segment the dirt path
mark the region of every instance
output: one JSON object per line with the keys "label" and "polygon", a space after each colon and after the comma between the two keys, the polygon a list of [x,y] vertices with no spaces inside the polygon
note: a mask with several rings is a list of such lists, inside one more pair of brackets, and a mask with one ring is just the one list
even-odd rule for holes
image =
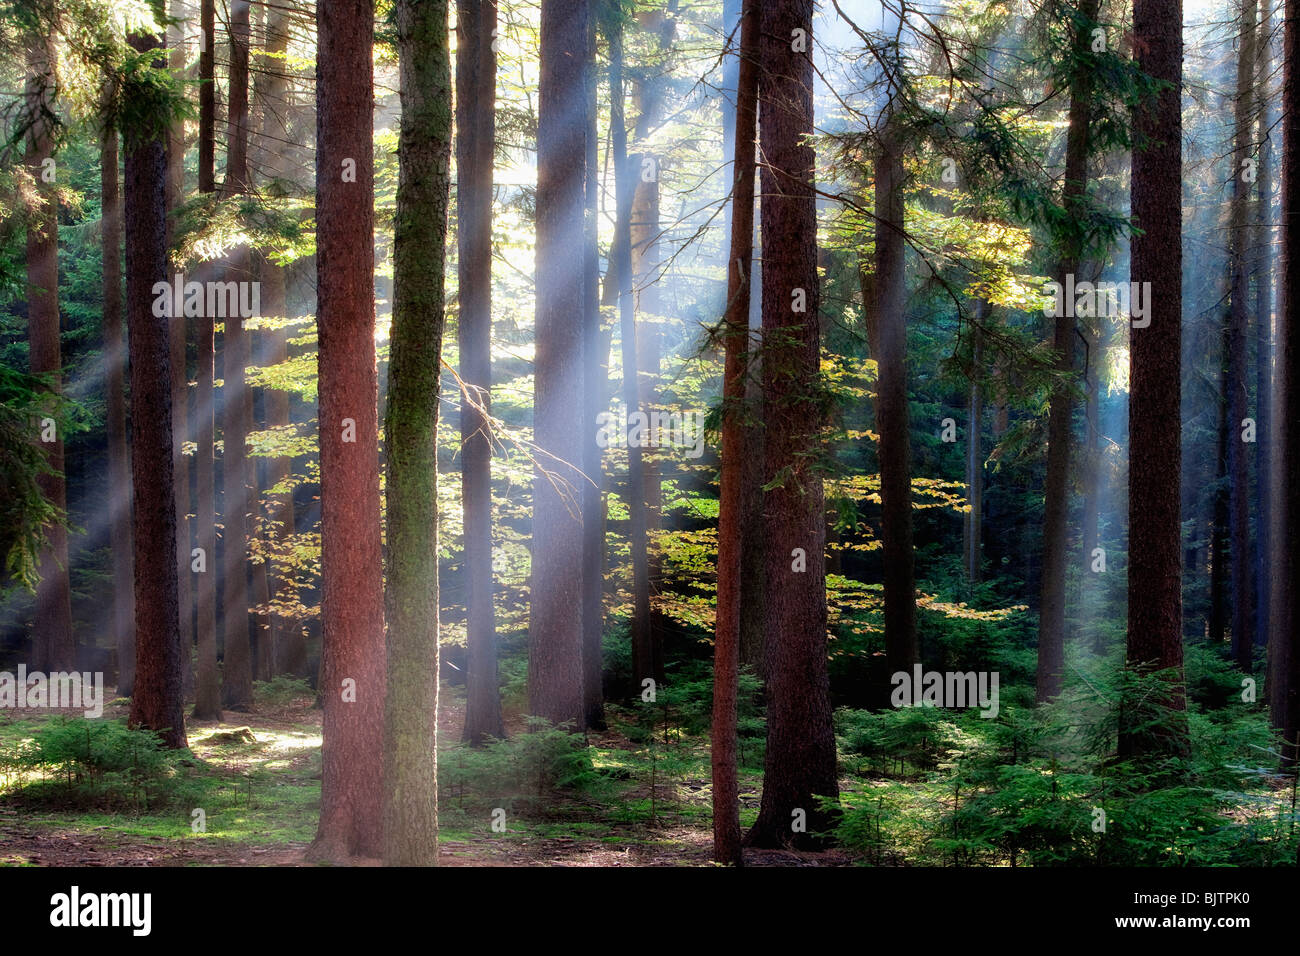
{"label": "dirt path", "polygon": [[[280,847],[258,847],[218,840],[181,841],[122,835],[105,826],[88,831],[16,821],[14,811],[0,811],[0,865],[71,867],[224,866],[309,866],[305,859],[307,844],[290,844]],[[440,844],[440,864],[447,866],[493,866],[506,867],[561,866],[569,867],[708,866],[712,839],[708,833],[693,829],[664,830],[663,845],[648,844],[614,845],[600,841],[570,838],[487,839],[475,842],[445,841]],[[753,866],[844,866],[850,864],[848,857],[838,852],[814,853],[768,850],[746,850],[746,864]],[[358,860],[358,865],[380,865],[380,860]]]}

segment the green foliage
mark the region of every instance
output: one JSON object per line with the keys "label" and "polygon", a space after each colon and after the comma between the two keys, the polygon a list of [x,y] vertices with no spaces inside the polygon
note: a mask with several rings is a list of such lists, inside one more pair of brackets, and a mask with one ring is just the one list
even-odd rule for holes
{"label": "green foliage", "polygon": [[907,777],[909,765],[912,773],[936,768],[941,756],[958,743],[959,733],[948,712],[930,707],[914,708],[910,707],[874,712],[841,708],[835,712],[836,733],[840,751],[851,757],[865,758],[868,768],[881,775],[890,774]]}
{"label": "green foliage", "polygon": [[39,433],[41,419],[50,415],[50,395],[41,391],[39,381],[0,364],[0,559],[3,563],[0,582],[10,577],[34,592],[37,581],[40,551],[46,539],[46,525],[67,520],[44,497],[38,479],[51,472],[41,445],[35,438]]}
{"label": "green foliage", "polygon": [[297,702],[313,702],[317,693],[306,680],[284,675],[278,675],[267,681],[254,681],[254,698],[263,706],[284,707]]}
{"label": "green foliage", "polygon": [[193,115],[194,109],[187,99],[182,84],[164,67],[158,65],[159,51],[150,50],[142,53],[124,52],[114,84],[120,95],[105,104],[102,115],[104,121],[121,132],[124,148],[128,150],[135,144],[163,138],[171,124],[177,119]]}
{"label": "green foliage", "polygon": [[533,810],[545,808],[558,792],[579,793],[593,786],[598,779],[585,737],[553,726],[541,718],[529,718],[529,730],[502,740],[493,740],[483,747],[475,748],[460,744],[445,750],[440,755],[438,777],[440,800],[454,803],[457,807],[522,808]]}
{"label": "green foliage", "polygon": [[58,716],[45,723],[32,738],[4,751],[0,756],[5,772],[20,777],[20,798],[39,803],[48,798],[60,806],[141,811],[182,803],[189,792],[185,763],[193,763],[188,754],[163,748],[160,735],[148,730],[128,728],[124,721],[76,718]]}
{"label": "green foliage", "polygon": [[[872,776],[848,787],[836,838],[867,862],[908,862],[970,866],[991,865],[1259,865],[1295,863],[1297,818],[1275,769],[1277,753],[1264,714],[1242,703],[1203,713],[1194,699],[1187,715],[1192,755],[1117,759],[1116,746],[1121,704],[1136,712],[1135,699],[1152,697],[1166,690],[1165,675],[1117,675],[1116,658],[1087,665],[1056,702],[1033,707],[1004,701],[996,721],[930,708],[908,708],[877,713],[840,709],[835,724],[846,769]],[[1155,735],[1166,729],[1153,716],[1147,731]],[[855,756],[867,762],[853,768]]]}

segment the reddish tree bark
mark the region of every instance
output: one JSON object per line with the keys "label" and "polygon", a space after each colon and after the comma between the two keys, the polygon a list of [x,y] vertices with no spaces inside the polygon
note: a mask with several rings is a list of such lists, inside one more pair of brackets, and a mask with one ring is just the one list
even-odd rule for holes
{"label": "reddish tree bark", "polygon": [[[129,725],[159,732],[166,747],[186,747],[183,709],[181,648],[176,572],[176,524],[170,390],[169,318],[153,315],[153,285],[166,277],[165,141],[163,134],[125,130],[125,239],[132,417],[135,560],[136,675]],[[140,53],[161,47],[158,37],[134,35],[130,42]]]}
{"label": "reddish tree bark", "polygon": [[724,320],[725,351],[717,579],[712,740],[714,860],[743,866],[739,812],[737,753],[737,696],[740,656],[741,556],[743,552],[743,485],[746,451],[743,407],[746,389],[750,292],[749,277],[752,254],[754,169],[758,76],[757,72],[759,0],[746,0],[742,14],[736,106],[727,298]]}
{"label": "reddish tree bark", "polygon": [[[32,125],[28,131],[25,160],[42,202],[26,232],[26,249],[29,357],[31,374],[47,377],[50,394],[57,397],[62,391],[61,329],[58,296],[58,203],[55,182],[44,179],[52,168],[53,145],[51,128],[53,91],[55,84],[55,58],[52,36],[34,39],[28,49],[27,103]],[[66,671],[76,670],[76,647],[72,629],[67,529],[57,520],[45,527],[46,542],[40,556],[33,631],[33,670]],[[56,427],[46,423],[41,426],[40,440],[50,471],[37,477],[46,500],[62,515],[66,509],[64,442]]]}
{"label": "reddish tree bark", "polygon": [[825,514],[822,480],[815,459],[820,447],[824,413],[819,380],[819,316],[813,150],[806,140],[812,135],[814,73],[810,53],[791,51],[793,31],[802,30],[812,51],[812,0],[794,0],[762,6],[760,68],[762,73],[760,125],[763,165],[763,361],[766,481],[764,512],[768,542],[767,588],[769,593],[766,643],[767,745],[760,815],[745,840],[753,846],[809,845],[830,821],[819,802],[839,798],[827,668],[825,569]]}
{"label": "reddish tree bark", "polygon": [[[194,623],[192,601],[191,543],[188,518],[190,497],[189,460],[182,451],[188,435],[187,321],[183,313],[169,318],[169,345],[171,365],[171,389],[173,454],[175,463],[175,505],[177,529],[177,547],[176,551],[180,637],[182,648],[183,685],[187,695],[192,688],[193,678],[191,660],[194,643]],[[167,213],[166,249],[170,252],[174,239],[176,209],[184,199],[184,122],[178,118],[169,123],[166,143],[167,155],[165,198]],[[173,75],[180,77],[184,68],[184,46],[180,23],[167,27],[168,63]],[[170,14],[179,20],[184,13],[176,0],[171,0]],[[174,272],[168,259],[168,275]]]}
{"label": "reddish tree bark", "polygon": [[[1150,701],[1155,710],[1143,712],[1133,703],[1121,709],[1119,747],[1121,755],[1161,752],[1185,753],[1187,749],[1181,620],[1181,550],[1179,497],[1170,487],[1170,476],[1180,475],[1181,312],[1181,177],[1170,173],[1181,168],[1181,125],[1182,0],[1136,0],[1134,14],[1135,46],[1141,71],[1169,86],[1136,108],[1134,130],[1137,142],[1132,155],[1131,210],[1140,232],[1131,244],[1131,282],[1150,282],[1149,326],[1131,331],[1128,627],[1127,662],[1134,669],[1169,673],[1168,692]],[[1139,728],[1153,718],[1160,722],[1155,733]]]}
{"label": "reddish tree bark", "polygon": [[386,654],[385,650],[377,430],[377,375],[374,340],[373,137],[373,5],[365,0],[334,0],[318,7],[317,110],[317,306],[321,474],[322,608],[323,639],[320,694],[324,705],[321,812],[312,858],[340,860],[354,855],[377,856],[382,852],[382,776]]}

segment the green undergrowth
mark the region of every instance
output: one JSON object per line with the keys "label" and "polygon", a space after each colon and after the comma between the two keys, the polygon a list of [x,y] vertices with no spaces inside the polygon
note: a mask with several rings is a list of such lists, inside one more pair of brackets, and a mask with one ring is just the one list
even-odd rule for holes
{"label": "green undergrowth", "polygon": [[[311,840],[319,809],[319,732],[308,728],[284,730],[250,729],[232,735],[228,727],[200,728],[190,731],[188,750],[167,751],[147,732],[127,729],[123,721],[57,717],[0,721],[0,805],[20,811],[31,822],[84,830],[107,830],[106,841],[117,835],[150,838],[213,840],[255,844],[281,844]],[[209,739],[224,734],[235,739],[209,744]]]}

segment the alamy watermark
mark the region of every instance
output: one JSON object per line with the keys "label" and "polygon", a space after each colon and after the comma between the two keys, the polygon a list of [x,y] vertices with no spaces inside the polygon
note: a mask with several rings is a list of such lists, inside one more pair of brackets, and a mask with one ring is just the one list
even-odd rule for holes
{"label": "alamy watermark", "polygon": [[182,274],[176,274],[173,282],[159,281],[151,289],[155,297],[151,313],[156,317],[174,318],[178,317],[249,318],[260,316],[260,283],[256,281],[243,282],[197,281],[185,282]]}
{"label": "alamy watermark", "polygon": [[73,885],[67,893],[56,893],[50,897],[51,912],[49,919],[50,925],[57,928],[101,927],[128,927],[136,937],[148,936],[151,931],[151,892],[115,893],[81,892],[79,885]]}
{"label": "alamy watermark", "polygon": [[80,708],[86,718],[102,717],[104,677],[103,672],[53,672],[48,675],[39,671],[28,672],[25,664],[19,664],[17,672],[0,671],[0,708]]}
{"label": "alamy watermark", "polygon": [[1151,282],[1076,282],[1073,273],[1065,275],[1065,284],[1050,280],[1043,287],[1043,293],[1051,299],[1043,305],[1043,315],[1059,317],[1114,317],[1125,314],[1130,316],[1132,329],[1149,327],[1152,297]]}
{"label": "alamy watermark", "polygon": [[597,416],[597,445],[602,449],[613,447],[655,447],[686,446],[685,457],[694,459],[702,456],[705,443],[704,413],[689,410],[684,412],[637,411],[621,416],[607,410]]}
{"label": "alamy watermark", "polygon": [[895,688],[890,696],[893,707],[940,707],[952,709],[961,709],[978,706],[982,718],[996,718],[999,711],[999,672],[924,672],[918,662],[911,673],[905,671],[895,672],[890,679]]}

